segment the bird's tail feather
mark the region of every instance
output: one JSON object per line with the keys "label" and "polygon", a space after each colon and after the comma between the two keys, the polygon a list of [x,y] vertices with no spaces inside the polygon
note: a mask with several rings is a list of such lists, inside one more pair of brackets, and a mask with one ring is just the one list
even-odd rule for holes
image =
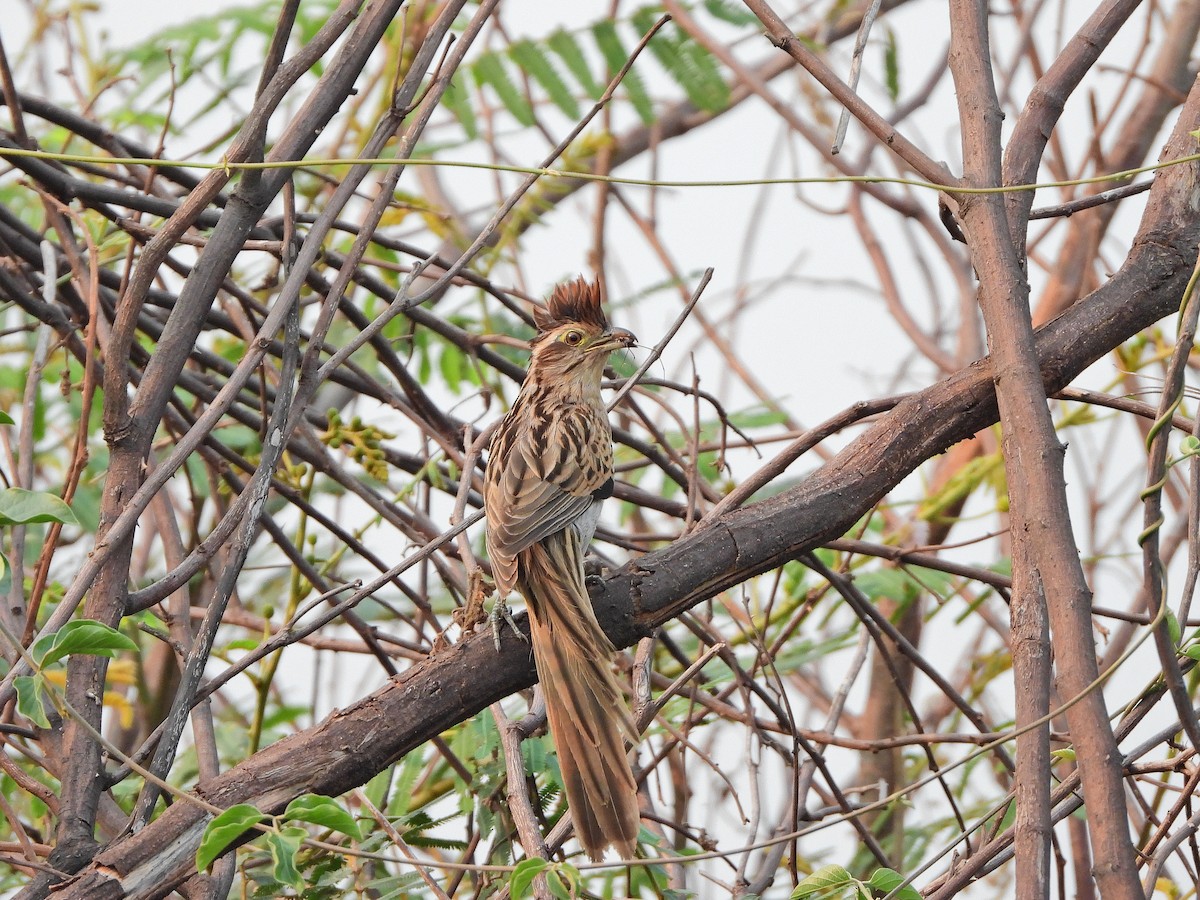
{"label": "bird's tail feather", "polygon": [[578,838],[591,859],[599,862],[606,846],[614,846],[623,858],[632,858],[639,826],[637,788],[625,753],[625,738],[635,741],[638,735],[609,664],[614,649],[596,620],[583,580],[582,554],[574,528],[569,528],[523,551],[522,590],[529,606],[533,650],[566,793]]}

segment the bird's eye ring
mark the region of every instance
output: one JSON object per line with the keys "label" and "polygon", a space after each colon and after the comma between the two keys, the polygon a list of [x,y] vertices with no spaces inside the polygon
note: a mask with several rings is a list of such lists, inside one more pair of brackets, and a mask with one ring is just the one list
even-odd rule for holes
{"label": "bird's eye ring", "polygon": [[579,346],[582,342],[584,337],[581,331],[573,329],[564,333],[562,340],[570,346]]}

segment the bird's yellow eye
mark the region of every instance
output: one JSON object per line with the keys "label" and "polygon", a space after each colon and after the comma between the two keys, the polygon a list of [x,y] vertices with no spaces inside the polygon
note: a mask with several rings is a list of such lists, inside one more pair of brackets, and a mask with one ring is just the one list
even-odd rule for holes
{"label": "bird's yellow eye", "polygon": [[561,340],[571,346],[578,346],[584,341],[584,336],[582,332],[575,329],[571,329],[564,333]]}

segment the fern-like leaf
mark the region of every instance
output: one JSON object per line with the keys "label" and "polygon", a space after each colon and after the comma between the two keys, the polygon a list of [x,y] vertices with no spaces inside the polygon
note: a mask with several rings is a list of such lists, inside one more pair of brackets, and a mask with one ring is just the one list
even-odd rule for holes
{"label": "fern-like leaf", "polygon": [[494,53],[487,53],[472,65],[472,72],[479,87],[490,86],[505,108],[521,125],[528,127],[533,125],[535,121],[532,109],[527,99],[512,81],[501,57]]}
{"label": "fern-like leaf", "polygon": [[888,27],[885,32],[884,57],[884,83],[889,97],[893,103],[898,101],[901,89],[900,85],[898,49],[895,33]]}
{"label": "fern-like leaf", "polygon": [[465,78],[459,77],[451,81],[443,95],[442,103],[456,118],[469,139],[474,140],[478,135],[477,121],[472,106],[470,96],[465,84]]}
{"label": "fern-like leaf", "polygon": [[575,99],[565,82],[542,48],[530,40],[526,39],[516,42],[510,49],[510,57],[544,89],[552,102],[567,116],[573,120],[579,117],[579,109]]}
{"label": "fern-like leaf", "polygon": [[[725,108],[729,101],[729,90],[711,54],[673,26],[669,26],[659,31],[647,47],[672,77],[684,90],[692,104],[706,112],[716,112]],[[652,9],[646,8],[633,13],[632,20],[636,28],[644,33],[652,27],[658,17]]]}
{"label": "fern-like leaf", "polygon": [[573,35],[565,30],[559,29],[549,36],[547,43],[549,47],[560,59],[588,96],[597,101],[603,94],[604,87],[594,79],[583,51]]}
{"label": "fern-like leaf", "polygon": [[719,20],[738,26],[759,25],[760,21],[755,15],[747,10],[742,4],[730,2],[726,0],[704,0],[704,6],[708,13]]}
{"label": "fern-like leaf", "polygon": [[[630,55],[623,45],[613,22],[605,20],[592,25],[592,33],[610,71],[615,74],[625,65]],[[635,110],[645,124],[652,124],[655,118],[653,108],[648,94],[634,67],[625,74],[622,84]]]}

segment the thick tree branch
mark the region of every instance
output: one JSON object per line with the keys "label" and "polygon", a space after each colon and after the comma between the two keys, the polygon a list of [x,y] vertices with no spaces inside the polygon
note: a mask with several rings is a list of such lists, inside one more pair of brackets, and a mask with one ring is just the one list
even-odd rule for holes
{"label": "thick tree branch", "polygon": [[[1077,754],[1085,801],[1091,813],[1094,878],[1103,897],[1132,899],[1141,896],[1126,813],[1120,757],[1102,693],[1094,688],[1099,674],[1093,643],[1089,588],[1081,564],[1066,497],[1064,469],[1065,446],[1059,442],[1050,413],[1028,306],[1029,286],[1017,251],[1023,241],[1026,208],[1014,208],[1017,230],[1011,227],[1001,194],[959,196],[959,208],[980,285],[978,300],[985,321],[1003,433],[1003,449],[1012,520],[1013,614],[1023,613],[1029,621],[1015,623],[1021,631],[1039,632],[1044,598],[1055,643],[1059,695],[1076,701],[1065,712]],[[959,102],[965,182],[975,188],[1002,184],[1000,125],[1003,117],[991,75],[987,5],[977,0],[952,0],[950,65]],[[1027,802],[1018,809],[1018,851],[1025,855],[1017,869],[1019,895],[1030,898],[1049,897],[1050,802],[1044,762],[1048,759],[1048,728],[1043,726],[1019,739],[1018,790]],[[1030,670],[1016,672],[1018,682],[1044,693],[1048,655],[1027,650],[1013,659]],[[1035,167],[1041,148],[1029,137],[1031,156],[1021,165]],[[1021,709],[1027,716],[1039,714],[1041,703]]]}

